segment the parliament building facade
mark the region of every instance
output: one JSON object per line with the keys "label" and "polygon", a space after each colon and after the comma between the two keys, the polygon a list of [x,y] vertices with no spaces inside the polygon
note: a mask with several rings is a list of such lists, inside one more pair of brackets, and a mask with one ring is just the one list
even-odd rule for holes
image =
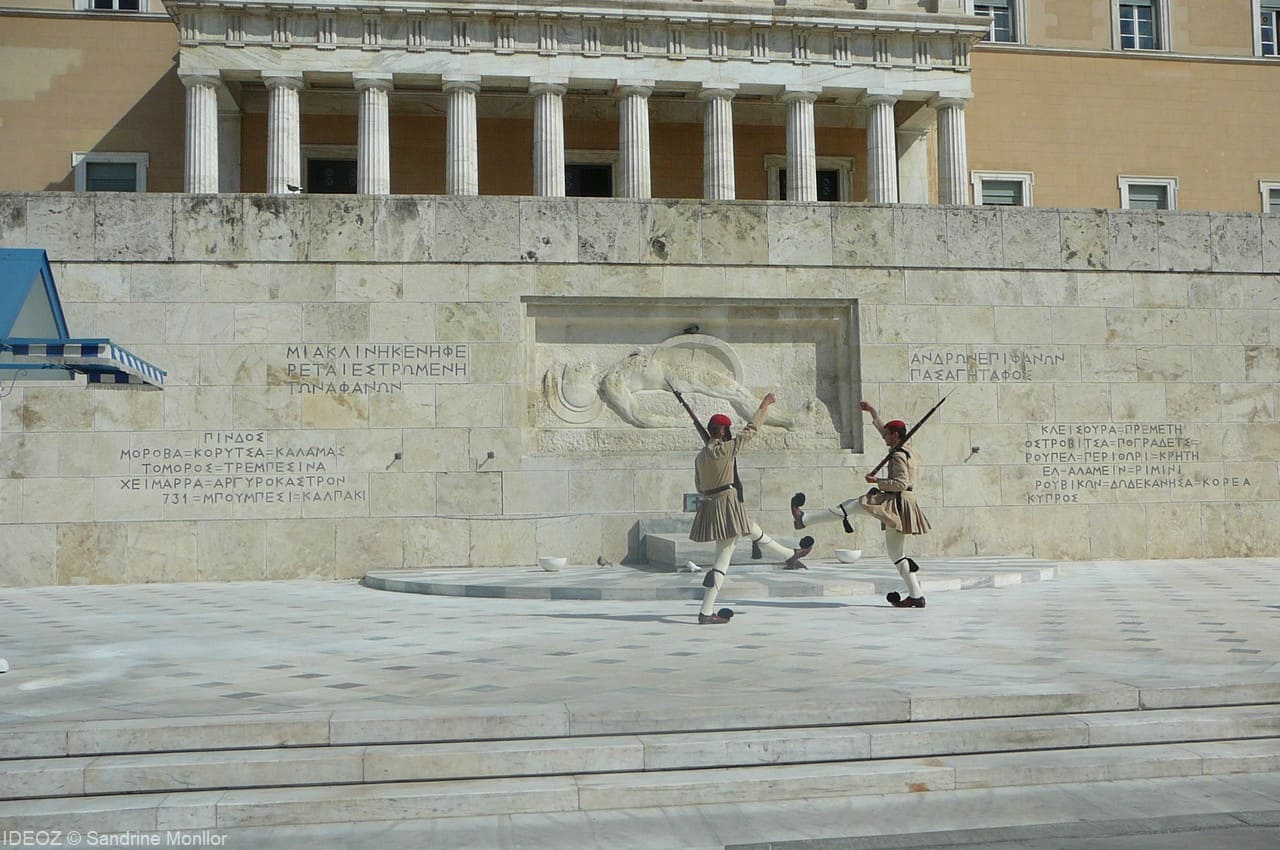
{"label": "parliament building facade", "polygon": [[1280,110],[1275,109],[1279,0],[956,0],[643,0],[611,2],[230,2],[203,0],[7,0],[0,9],[0,149],[0,188],[9,191],[115,191],[518,195],[966,204],[1268,212],[1280,199]]}

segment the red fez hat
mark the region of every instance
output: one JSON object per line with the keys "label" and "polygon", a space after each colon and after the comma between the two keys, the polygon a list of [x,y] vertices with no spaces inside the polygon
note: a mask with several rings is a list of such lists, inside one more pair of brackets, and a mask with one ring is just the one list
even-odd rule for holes
{"label": "red fez hat", "polygon": [[901,432],[905,432],[907,429],[906,423],[901,420],[892,420],[884,424],[887,430],[892,430]]}
{"label": "red fez hat", "polygon": [[730,417],[724,414],[718,413],[711,416],[708,422],[709,426],[731,426],[732,423]]}

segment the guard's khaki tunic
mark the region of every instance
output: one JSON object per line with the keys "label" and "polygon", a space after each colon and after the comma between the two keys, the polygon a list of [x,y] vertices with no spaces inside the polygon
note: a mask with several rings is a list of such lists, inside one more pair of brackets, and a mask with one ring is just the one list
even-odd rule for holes
{"label": "guard's khaki tunic", "polygon": [[929,531],[931,526],[918,504],[914,490],[917,479],[919,461],[914,446],[893,450],[887,465],[887,476],[876,480],[876,486],[858,500],[865,511],[888,527],[908,535],[923,534]]}
{"label": "guard's khaki tunic", "polygon": [[[749,534],[751,522],[734,488],[730,486],[718,492],[704,496],[700,501],[689,538],[696,542],[720,541]],[[727,485],[732,485],[735,459],[742,447],[754,437],[767,414],[765,410],[759,410],[738,436],[727,441],[712,438],[698,454],[695,461],[695,487],[701,495]]]}

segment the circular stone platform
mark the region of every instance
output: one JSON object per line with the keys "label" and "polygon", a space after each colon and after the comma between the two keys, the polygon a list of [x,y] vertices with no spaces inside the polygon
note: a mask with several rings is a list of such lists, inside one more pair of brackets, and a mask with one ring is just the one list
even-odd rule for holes
{"label": "circular stone platform", "polygon": [[[701,599],[703,573],[656,571],[624,565],[609,567],[571,565],[553,574],[536,567],[379,570],[367,573],[361,583],[372,588],[396,592],[465,597],[568,600],[638,600]],[[902,589],[901,579],[884,558],[872,558],[846,565],[833,560],[806,559],[809,570],[786,571],[775,565],[733,565],[723,592],[726,598],[838,597],[881,594]],[[1058,576],[1058,563],[1040,559],[1020,557],[973,557],[922,560],[921,578],[926,594],[1043,581]]]}

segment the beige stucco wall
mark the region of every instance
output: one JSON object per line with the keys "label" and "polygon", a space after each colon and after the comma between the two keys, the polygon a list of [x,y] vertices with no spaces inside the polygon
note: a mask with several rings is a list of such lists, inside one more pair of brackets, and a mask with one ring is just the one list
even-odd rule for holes
{"label": "beige stucco wall", "polygon": [[[1255,25],[1248,0],[1173,0],[1169,4],[1171,16],[1168,26],[1172,43],[1169,49],[1179,53],[1226,56],[1252,56],[1252,30]],[[1097,50],[1113,49],[1114,16],[1115,0],[1036,0],[1028,3],[1025,25],[1028,46]]]}
{"label": "beige stucco wall", "polygon": [[[917,542],[919,554],[1024,554],[1050,558],[1161,558],[1272,554],[1280,543],[1280,217],[1253,215],[569,199],[71,195],[0,195],[0,247],[43,246],[51,255],[73,333],[106,335],[170,371],[162,394],[17,386],[0,408],[0,585],[354,576],[374,567],[528,565],[549,547],[580,562],[619,557],[638,518],[678,515],[696,444],[686,427],[650,430],[637,451],[636,428],[548,425],[534,357],[550,342],[526,308],[526,297],[618,299],[611,318],[580,338],[623,354],[646,339],[647,305],[697,295],[690,312],[713,324],[724,304],[782,319],[789,299],[856,307],[860,343],[848,393],[910,420],[952,388],[956,391],[918,444],[926,461],[919,494],[935,530]],[[750,507],[766,529],[788,528],[787,499],[800,489],[819,505],[854,496],[878,453],[804,444],[771,427],[741,465]],[[303,343],[467,345],[466,379],[408,381],[396,390],[301,392],[291,362],[344,360],[341,354],[291,355]],[[752,393],[774,390],[794,410],[811,389],[784,377],[823,360],[820,348],[761,350],[749,327],[735,343],[754,366],[745,376]],[[222,467],[258,458],[187,454],[242,447],[297,453],[324,465],[322,483],[217,484],[230,475],[285,475]],[[146,468],[157,462],[219,465],[189,473]],[[884,545],[869,526],[856,540],[872,554]],[[820,539],[820,554],[847,540]]]}
{"label": "beige stucco wall", "polygon": [[1192,210],[1260,211],[1259,180],[1280,177],[1280,149],[1260,142],[1280,135],[1280,112],[1247,105],[1266,102],[1274,88],[1277,66],[1262,62],[1227,64],[1174,62],[1130,56],[1077,56],[985,50],[974,53],[975,97],[967,109],[971,168],[977,170],[1034,171],[1036,206],[1119,206],[1118,175],[1178,177],[1178,208]]}
{"label": "beige stucco wall", "polygon": [[0,16],[4,37],[0,41],[0,150],[6,152],[0,167],[0,187],[12,190],[66,190],[74,187],[71,154],[76,151],[150,153],[148,188],[158,191],[181,191],[183,178],[184,90],[176,75],[176,41],[173,23],[166,18]]}

